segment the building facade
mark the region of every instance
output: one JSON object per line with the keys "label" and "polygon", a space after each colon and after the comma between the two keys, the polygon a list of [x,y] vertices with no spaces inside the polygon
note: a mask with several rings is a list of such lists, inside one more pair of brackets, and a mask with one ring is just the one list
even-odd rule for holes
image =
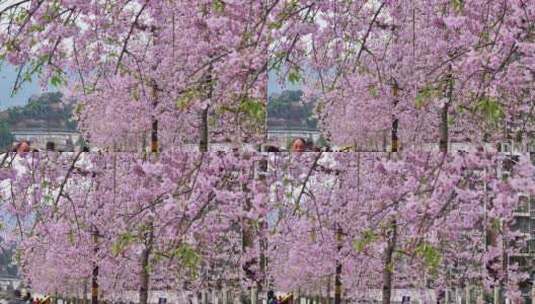
{"label": "building facade", "polygon": [[81,135],[78,131],[62,130],[27,129],[29,130],[13,130],[12,133],[16,142],[25,141],[30,142],[31,149],[44,150],[47,148],[47,144],[53,143],[55,150],[60,151],[74,151],[75,147],[79,145],[81,139]]}

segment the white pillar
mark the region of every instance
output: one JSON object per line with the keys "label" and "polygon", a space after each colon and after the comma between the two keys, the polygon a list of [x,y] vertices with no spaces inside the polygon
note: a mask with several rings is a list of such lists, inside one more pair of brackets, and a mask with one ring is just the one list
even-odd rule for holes
{"label": "white pillar", "polygon": [[476,300],[477,302],[475,303],[480,304],[485,304],[484,299],[484,290],[482,289],[480,290],[478,290],[477,300]]}
{"label": "white pillar", "polygon": [[470,289],[470,285],[467,285],[465,288],[465,303],[467,304],[471,304]]}
{"label": "white pillar", "polygon": [[251,287],[251,304],[257,304],[257,291],[256,287],[252,286],[254,287]]}
{"label": "white pillar", "polygon": [[222,291],[222,301],[223,303],[221,304],[228,304],[228,291],[226,287],[224,287]]}
{"label": "white pillar", "polygon": [[213,300],[212,304],[220,304],[218,300],[219,300],[218,298],[217,289],[214,288],[212,291],[212,302]]}
{"label": "white pillar", "polygon": [[532,304],[535,304],[535,282],[534,282],[531,292]]}
{"label": "white pillar", "polygon": [[204,304],[208,304],[207,291],[203,290],[201,293],[201,303]]}
{"label": "white pillar", "polygon": [[499,287],[494,287],[494,304],[500,304],[500,291]]}
{"label": "white pillar", "polygon": [[234,304],[240,304],[240,300],[241,292],[237,292],[239,293],[235,293],[233,297],[234,301]]}

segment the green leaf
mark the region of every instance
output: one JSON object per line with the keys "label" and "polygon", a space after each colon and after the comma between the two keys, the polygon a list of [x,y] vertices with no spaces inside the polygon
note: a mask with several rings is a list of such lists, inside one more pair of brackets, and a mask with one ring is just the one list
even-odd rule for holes
{"label": "green leaf", "polygon": [[111,250],[113,255],[117,255],[124,251],[130,244],[132,244],[135,239],[135,236],[128,232],[127,232],[123,234],[122,234],[118,237],[117,241],[112,244],[112,246]]}
{"label": "green leaf", "polygon": [[197,89],[189,89],[180,96],[176,101],[176,105],[177,109],[182,110],[186,110],[192,103],[194,101],[201,97],[201,92]]}
{"label": "green leaf", "polygon": [[73,230],[70,230],[68,233],[68,240],[71,245],[74,245],[75,243],[75,234]]}
{"label": "green leaf", "polygon": [[500,220],[495,218],[491,220],[491,229],[497,232],[501,231],[501,224]]}
{"label": "green leaf", "polygon": [[153,269],[153,267],[149,262],[148,264],[143,267],[143,268],[147,273],[151,273]]}
{"label": "green leaf", "polygon": [[217,118],[213,116],[209,116],[208,119],[208,126],[211,128],[215,128],[217,126],[218,120]]}
{"label": "green leaf", "polygon": [[437,89],[431,86],[427,86],[425,87],[419,91],[415,98],[415,105],[417,109],[420,109],[426,106],[432,99],[437,97],[441,94],[440,90]]}
{"label": "green leaf", "polygon": [[376,86],[373,85],[369,87],[369,91],[370,95],[374,97],[378,97],[379,95],[379,94],[378,90]]}
{"label": "green leaf", "polygon": [[33,24],[33,25],[29,27],[29,32],[42,32],[46,29],[45,28],[43,25],[39,24]]}
{"label": "green leaf", "polygon": [[15,40],[9,40],[3,44],[6,50],[8,53],[11,52],[15,51],[18,44]]}
{"label": "green leaf", "polygon": [[361,252],[370,244],[374,242],[374,241],[378,239],[377,235],[371,230],[365,230],[362,234],[360,239],[356,240],[353,241],[353,247],[356,251],[360,253]]}
{"label": "green leaf", "polygon": [[502,106],[496,99],[487,97],[483,97],[476,105],[476,111],[482,115],[489,123],[495,125],[499,123],[504,116],[504,111]]}
{"label": "green leaf", "polygon": [[178,258],[180,262],[183,266],[191,271],[195,274],[201,261],[201,257],[194,248],[187,244],[183,244],[174,250],[173,256]]}
{"label": "green leaf", "polygon": [[14,260],[15,264],[20,265],[22,261],[22,250],[20,249],[16,249],[16,251],[15,251],[12,259]]}
{"label": "green leaf", "polygon": [[451,116],[448,116],[448,120],[447,122],[448,126],[453,126],[455,123],[455,117]]}
{"label": "green leaf", "polygon": [[249,117],[256,121],[264,121],[265,115],[265,105],[264,101],[246,98],[241,102],[240,107],[240,111],[244,113]]}
{"label": "green leaf", "polygon": [[214,11],[220,13],[224,12],[225,8],[225,3],[221,0],[213,0],[212,3],[212,7]]}
{"label": "green leaf", "polygon": [[61,8],[59,1],[55,0],[47,7],[47,9],[45,13],[42,17],[44,21],[50,22],[54,20],[54,19],[58,17],[58,13],[60,12]]}
{"label": "green leaf", "polygon": [[432,272],[436,272],[442,260],[442,256],[438,249],[433,246],[432,245],[427,243],[423,243],[417,247],[415,251],[417,255],[418,256],[422,258],[424,263],[428,269]]}
{"label": "green leaf", "polygon": [[295,68],[291,68],[288,74],[288,80],[293,84],[298,84],[301,80],[301,75],[299,70]]}
{"label": "green leaf", "polygon": [[280,72],[282,68],[284,59],[286,58],[287,54],[287,52],[278,50],[280,51],[277,51],[272,54],[272,58],[270,60],[270,70],[277,71],[275,72]]}
{"label": "green leaf", "polygon": [[134,87],[131,92],[133,100],[135,101],[139,101],[140,99],[140,93],[138,88],[136,87]]}
{"label": "green leaf", "polygon": [[49,193],[43,196],[44,203],[48,203],[52,204],[55,200],[53,195]]}
{"label": "green leaf", "polygon": [[77,115],[79,115],[83,112],[84,108],[84,105],[79,103],[78,105],[77,103],[73,112]]}
{"label": "green leaf", "polygon": [[282,21],[274,21],[270,23],[269,22],[268,28],[272,30],[276,30],[281,29],[283,25]]}
{"label": "green leaf", "polygon": [[453,7],[455,11],[460,12],[464,9],[464,0],[451,0],[451,4]]}
{"label": "green leaf", "polygon": [[29,15],[27,10],[21,10],[14,18],[13,20],[17,23],[23,23]]}
{"label": "green leaf", "polygon": [[66,81],[61,74],[57,73],[56,73],[51,77],[50,81],[51,85],[52,85],[55,87],[59,87],[63,85]]}

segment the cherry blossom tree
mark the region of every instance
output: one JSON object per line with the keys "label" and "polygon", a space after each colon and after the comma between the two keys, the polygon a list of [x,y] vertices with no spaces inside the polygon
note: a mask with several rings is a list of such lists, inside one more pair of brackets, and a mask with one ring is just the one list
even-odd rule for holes
{"label": "cherry blossom tree", "polygon": [[[446,154],[432,152],[271,154],[267,155],[215,153],[200,154],[168,151],[156,156],[141,158],[133,154],[46,154],[27,154],[13,159],[10,166],[2,168],[3,179],[2,207],[12,220],[13,239],[19,241],[20,263],[25,279],[36,289],[73,295],[86,293],[90,280],[105,298],[120,298],[128,290],[138,290],[140,301],[146,302],[150,289],[183,288],[185,282],[194,289],[251,286],[267,281],[283,290],[314,289],[333,282],[338,297],[364,297],[372,290],[382,290],[383,304],[391,301],[393,289],[407,287],[440,289],[468,284],[488,289],[498,286],[506,290],[510,298],[518,297],[518,284],[527,278],[518,265],[504,263],[522,248],[523,238],[511,228],[520,196],[535,194],[534,167],[524,155],[504,178],[504,163],[508,156],[489,152]],[[263,170],[257,167],[266,160]]]}
{"label": "cherry blossom tree", "polygon": [[[491,153],[438,154],[433,152],[412,152],[387,155],[344,153],[329,154],[320,159],[318,155],[288,156],[285,168],[279,180],[284,182],[277,186],[277,199],[284,203],[272,228],[271,275],[277,285],[284,290],[310,289],[317,290],[339,276],[346,295],[352,297],[368,297],[371,290],[382,290],[383,303],[390,303],[393,288],[431,288],[438,291],[449,286],[478,285],[488,290],[496,286],[504,287],[511,299],[518,297],[518,284],[527,279],[525,271],[512,264],[505,268],[507,257],[519,252],[522,247],[522,239],[510,227],[514,219],[513,212],[519,206],[519,192],[534,194],[533,166],[526,157],[522,158],[510,177],[503,179],[500,172],[505,156]],[[461,267],[453,271],[453,264]]]}
{"label": "cherry blossom tree", "polygon": [[526,1],[422,1],[286,1],[275,13],[271,23],[279,43],[273,43],[271,60],[275,66],[283,62],[289,65],[286,75],[291,79],[304,78],[308,85],[308,94],[320,97],[318,112],[324,130],[336,144],[363,144],[372,137],[383,142],[382,134],[391,132],[394,122],[403,146],[420,148],[423,143],[438,143],[444,152],[449,142],[493,143],[514,140],[525,143],[533,134],[533,68],[533,3]]}
{"label": "cherry blossom tree", "polygon": [[43,81],[62,86],[68,86],[69,90],[78,100],[78,117],[83,134],[97,146],[120,149],[130,137],[139,142],[150,133],[151,138],[146,140],[146,145],[156,149],[162,144],[172,147],[188,142],[201,143],[201,150],[206,150],[208,141],[225,140],[233,143],[254,142],[263,137],[267,39],[267,21],[268,7],[261,1],[116,1],[111,4],[106,1],[52,1],[29,0],[16,2],[2,1],[0,20],[2,28],[0,56],[12,64],[20,65],[21,73],[14,87],[38,72]]}
{"label": "cherry blossom tree", "polygon": [[204,154],[168,151],[151,158],[141,158],[133,154],[25,155],[14,160],[21,163],[13,168],[3,168],[6,179],[2,182],[8,192],[2,195],[3,207],[6,213],[16,220],[13,230],[13,238],[18,242],[20,253],[20,266],[25,279],[36,290],[51,293],[57,292],[73,295],[87,293],[87,284],[91,281],[95,292],[107,298],[120,298],[126,291],[139,290],[139,302],[147,303],[149,290],[158,289],[170,290],[181,288],[185,282],[197,289],[224,284],[235,289],[241,289],[240,278],[250,269],[240,266],[252,259],[258,246],[241,249],[242,237],[246,231],[253,235],[249,242],[257,241],[247,225],[262,218],[266,210],[262,196],[252,197],[244,188],[261,193],[263,184],[250,175],[259,160],[257,156],[225,153],[208,153]]}
{"label": "cherry blossom tree", "polygon": [[[514,213],[522,195],[535,195],[534,168],[525,154],[504,174],[508,156],[484,150],[452,153],[451,142],[467,142],[479,147],[511,140],[526,142],[533,134],[533,3],[526,1],[463,1],[440,0],[388,1],[232,0],[129,1],[24,0],[3,5],[0,11],[0,56],[21,67],[19,82],[38,72],[44,81],[68,86],[78,100],[77,115],[84,135],[91,143],[119,151],[132,139],[151,146],[151,154],[5,154],[0,165],[2,207],[19,248],[19,262],[25,280],[38,290],[69,294],[86,293],[90,282],[95,304],[99,295],[110,299],[121,298],[126,291],[137,290],[141,304],[148,303],[149,290],[179,288],[264,288],[268,282],[283,290],[321,290],[321,286],[334,283],[335,304],[341,303],[342,296],[359,298],[379,289],[383,304],[391,303],[394,289],[412,287],[439,291],[451,286],[476,285],[487,290],[500,286],[512,300],[519,298],[518,285],[527,279],[524,270],[508,262],[526,242],[514,229]],[[209,141],[256,142],[263,137],[266,70],[277,69],[291,80],[305,79],[308,96],[319,99],[317,111],[323,129],[333,143],[363,145],[369,140],[382,140],[392,153],[300,153],[296,154],[186,153],[175,147],[187,142],[197,142],[201,151],[207,151]],[[441,153],[427,151],[428,144],[438,145]]]}

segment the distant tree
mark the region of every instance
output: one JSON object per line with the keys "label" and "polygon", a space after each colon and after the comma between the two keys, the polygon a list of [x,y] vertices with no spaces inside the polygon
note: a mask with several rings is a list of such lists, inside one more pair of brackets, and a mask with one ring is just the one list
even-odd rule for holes
{"label": "distant tree", "polygon": [[7,110],[8,116],[6,123],[13,128],[30,128],[34,127],[47,128],[64,128],[70,130],[77,130],[77,123],[72,119],[73,115],[73,107],[71,103],[63,103],[63,94],[60,92],[48,92],[40,95],[34,96],[31,97],[25,106],[11,108]]}
{"label": "distant tree", "polygon": [[302,102],[303,91],[299,90],[288,90],[276,95],[274,95],[269,98],[268,107],[268,123],[270,126],[279,127],[308,128],[317,128],[317,120],[314,116],[315,102]]}
{"label": "distant tree", "polygon": [[18,269],[14,260],[17,256],[14,248],[12,247],[9,247],[5,248],[0,248],[0,274],[4,275],[13,276],[17,276],[18,274]]}
{"label": "distant tree", "polygon": [[11,145],[14,140],[14,137],[10,130],[9,125],[7,122],[3,121],[1,122],[0,123],[0,147],[1,151],[5,151]]}
{"label": "distant tree", "polygon": [[329,146],[329,142],[327,141],[323,135],[324,134],[321,134],[317,142],[317,146],[322,147],[327,147]]}

